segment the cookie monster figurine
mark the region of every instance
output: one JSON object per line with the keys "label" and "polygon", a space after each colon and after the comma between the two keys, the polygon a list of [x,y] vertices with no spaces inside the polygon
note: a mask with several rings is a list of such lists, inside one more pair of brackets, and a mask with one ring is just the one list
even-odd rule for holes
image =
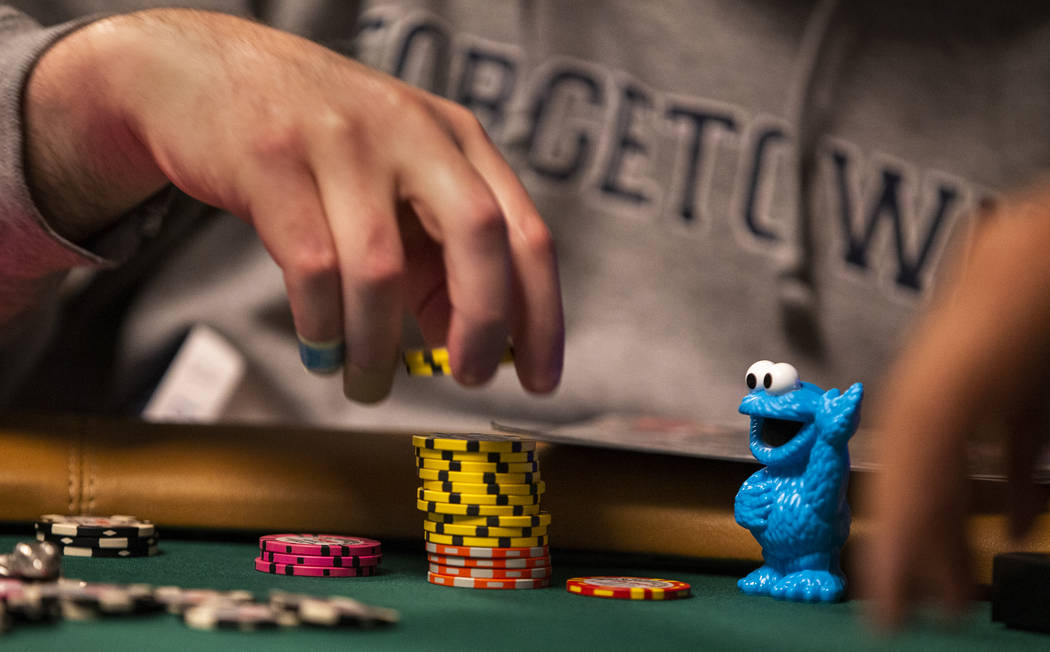
{"label": "cookie monster figurine", "polygon": [[750,451],[766,467],[749,476],[735,497],[735,519],[751,532],[761,546],[765,564],[737,582],[744,593],[805,602],[833,602],[843,598],[846,582],[839,563],[840,551],[847,538],[851,519],[846,497],[849,469],[848,442],[857,429],[864,386],[855,382],[843,395],[837,388],[826,391],[811,383],[801,381],[795,366],[763,360],[752,364],[745,377],[749,391],[740,404],[739,411],[750,417]]}

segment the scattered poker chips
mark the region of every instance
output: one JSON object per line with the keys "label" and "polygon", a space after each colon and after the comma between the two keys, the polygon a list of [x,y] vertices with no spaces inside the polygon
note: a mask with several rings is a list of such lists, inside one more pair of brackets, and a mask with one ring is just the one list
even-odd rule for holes
{"label": "scattered poker chips", "polygon": [[152,522],[125,515],[103,516],[44,514],[34,524],[37,541],[52,543],[63,556],[120,558],[152,556],[158,554],[158,531]]}
{"label": "scattered poker chips", "polygon": [[573,578],[566,581],[566,589],[571,593],[593,597],[632,600],[670,600],[688,597],[692,588],[689,584],[681,581],[655,578],[629,577],[593,576]]}
{"label": "scattered poker chips", "polygon": [[[202,630],[231,629],[246,631],[303,625],[319,627],[352,627],[368,628],[396,623],[399,619],[398,611],[364,604],[352,599],[338,596],[328,597],[272,591],[268,600],[258,600],[252,592],[243,590],[225,591],[139,584],[95,583],[61,577],[61,558],[51,541],[24,541],[16,544],[13,553],[2,555],[5,575],[0,576],[0,633],[25,623],[36,625],[54,623],[61,620],[90,621],[106,618],[125,618],[165,611],[179,616],[187,626]],[[336,545],[338,549],[377,550],[376,556],[355,558],[339,557],[340,562],[324,561],[328,566],[296,566],[324,573],[358,575],[374,573],[379,560],[378,542],[366,539],[328,535],[277,535],[319,540],[296,541],[294,545],[331,545],[333,539],[341,539]],[[60,536],[79,538],[97,534],[116,545],[115,540],[130,535],[126,531],[121,534],[74,530]],[[315,560],[304,557],[295,560],[308,563]],[[33,561],[32,570],[21,561]],[[124,548],[98,548],[117,552]],[[49,533],[37,528],[38,537]],[[271,556],[283,554],[260,551]]]}
{"label": "scattered poker chips", "polygon": [[325,534],[272,534],[259,537],[260,554],[253,562],[257,571],[273,574],[315,577],[369,577],[376,574],[382,557],[380,541],[362,537]]}
{"label": "scattered poker chips", "polygon": [[535,442],[511,436],[433,434],[413,436],[417,468],[422,483],[417,495],[417,508],[426,513],[423,526],[429,565],[427,578],[430,583],[443,586],[482,589],[531,589],[549,586],[552,572],[548,543],[551,514],[540,511],[540,498],[546,490],[535,456]]}

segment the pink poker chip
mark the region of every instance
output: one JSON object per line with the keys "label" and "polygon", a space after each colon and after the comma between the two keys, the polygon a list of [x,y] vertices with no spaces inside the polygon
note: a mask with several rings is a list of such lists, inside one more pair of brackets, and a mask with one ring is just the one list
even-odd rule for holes
{"label": "pink poker chip", "polygon": [[269,562],[258,556],[254,561],[256,570],[272,574],[321,577],[366,577],[375,575],[377,566],[370,566],[355,568],[307,566]]}
{"label": "pink poker chip", "polygon": [[352,568],[378,566],[383,555],[349,556],[327,556],[293,555],[265,551],[261,551],[260,557],[268,562],[274,562],[282,564],[288,564],[319,567],[337,567]]}
{"label": "pink poker chip", "polygon": [[363,537],[325,534],[271,534],[260,537],[260,550],[284,554],[328,556],[362,556],[381,554],[381,543],[376,540]]}

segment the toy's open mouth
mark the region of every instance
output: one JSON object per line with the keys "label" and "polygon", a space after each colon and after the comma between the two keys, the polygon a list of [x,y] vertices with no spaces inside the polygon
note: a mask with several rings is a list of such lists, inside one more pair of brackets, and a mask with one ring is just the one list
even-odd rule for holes
{"label": "toy's open mouth", "polygon": [[802,428],[805,424],[803,422],[779,419],[766,417],[761,420],[760,431],[762,441],[767,445],[773,447],[778,447],[783,445],[790,441]]}

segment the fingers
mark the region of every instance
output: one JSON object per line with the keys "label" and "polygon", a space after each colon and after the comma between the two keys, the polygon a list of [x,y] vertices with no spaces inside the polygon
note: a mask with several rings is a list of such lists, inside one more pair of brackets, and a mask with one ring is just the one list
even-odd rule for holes
{"label": "fingers", "polygon": [[501,207],[487,184],[450,138],[445,137],[414,143],[414,161],[406,167],[400,178],[399,194],[407,200],[429,235],[442,246],[449,313],[447,340],[453,374],[459,382],[469,386],[481,384],[493,375],[507,345],[512,297],[511,266],[506,222]]}
{"label": "fingers", "polygon": [[561,377],[564,348],[564,323],[559,280],[552,237],[518,178],[490,141],[478,121],[466,109],[442,100],[441,108],[448,115],[458,143],[495,195],[507,225],[514,298],[511,327],[515,349],[515,360],[520,381],[525,388],[534,392],[550,392],[556,387]]}
{"label": "fingers", "polygon": [[[342,299],[337,253],[314,179],[304,168],[291,166],[280,170],[269,170],[246,182],[253,189],[251,203],[248,209],[249,217],[268,251],[282,270],[300,347],[300,355],[305,367],[315,373],[326,374],[338,370],[343,364]],[[272,183],[273,178],[281,178],[281,184]]]}
{"label": "fingers", "polygon": [[344,393],[351,399],[365,403],[375,403],[386,397],[391,389],[401,331],[404,297],[404,257],[398,229],[390,177],[376,164],[368,165],[355,158],[357,151],[338,138],[314,146],[317,182],[338,257],[338,269],[342,280],[343,330],[346,342],[346,364],[344,368]]}

